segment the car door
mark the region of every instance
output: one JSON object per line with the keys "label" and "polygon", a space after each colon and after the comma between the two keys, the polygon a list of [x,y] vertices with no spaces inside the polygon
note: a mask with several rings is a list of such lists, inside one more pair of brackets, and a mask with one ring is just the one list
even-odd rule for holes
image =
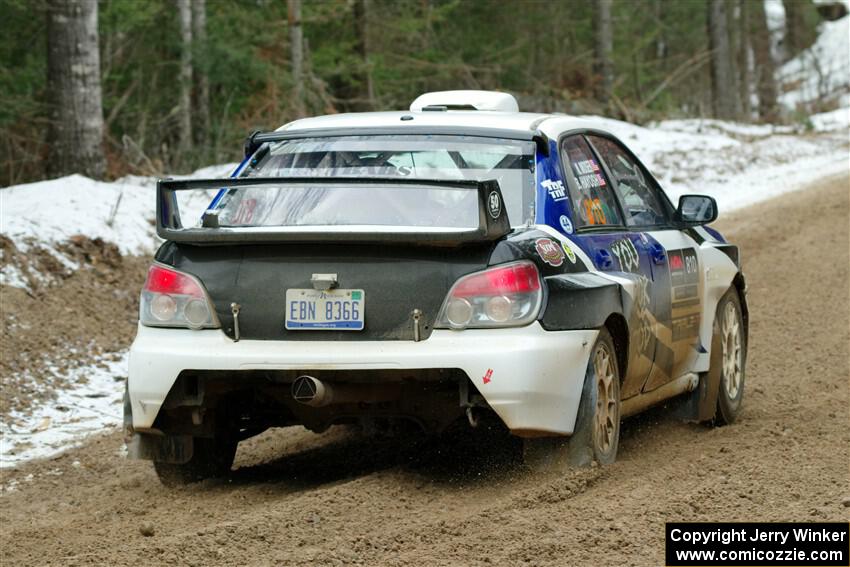
{"label": "car door", "polygon": [[689,233],[675,228],[672,223],[673,208],[661,191],[657,182],[635,156],[616,140],[602,135],[588,134],[588,140],[601,159],[611,179],[614,192],[621,206],[627,229],[640,233],[646,242],[654,281],[652,302],[657,327],[653,369],[642,386],[641,391],[650,391],[690,371],[703,347],[698,339],[702,313],[703,286],[699,244]]}
{"label": "car door", "polygon": [[630,230],[624,222],[622,209],[614,193],[609,174],[582,134],[565,137],[561,142],[560,151],[576,233],[571,236],[606,277],[618,283],[626,292],[623,297],[630,334],[627,368],[620,395],[625,399],[638,393],[651,373],[656,347],[656,321],[652,313],[659,307],[653,304],[654,298],[660,294],[654,290],[655,284],[649,239],[642,232]]}

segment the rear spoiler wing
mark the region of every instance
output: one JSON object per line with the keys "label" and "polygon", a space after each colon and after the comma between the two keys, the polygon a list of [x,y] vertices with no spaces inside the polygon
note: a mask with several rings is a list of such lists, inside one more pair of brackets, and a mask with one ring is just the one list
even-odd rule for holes
{"label": "rear spoiler wing", "polygon": [[[451,246],[494,241],[509,233],[511,229],[498,181],[430,180],[387,178],[290,178],[270,177],[266,178],[195,179],[182,180],[160,179],[157,183],[156,223],[158,236],[164,240],[201,245],[222,245],[244,243],[321,243],[326,242],[357,243],[408,244],[439,246]],[[219,226],[217,210],[209,209],[203,214],[201,226],[183,227],[176,192],[196,190],[230,190],[242,187],[301,185],[305,183],[319,185],[384,184],[464,188],[478,193],[478,227],[466,229],[435,227],[388,227],[373,225],[359,226],[293,226],[275,227],[255,226],[242,227]]]}

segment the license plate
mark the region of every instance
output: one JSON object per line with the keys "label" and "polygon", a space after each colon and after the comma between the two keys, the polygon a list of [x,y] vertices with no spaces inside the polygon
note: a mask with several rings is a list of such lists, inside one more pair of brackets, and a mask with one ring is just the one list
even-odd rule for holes
{"label": "license plate", "polygon": [[286,330],[345,330],[358,331],[364,328],[365,295],[363,290],[352,289],[317,290],[313,289],[287,289],[286,294],[286,305],[285,326]]}

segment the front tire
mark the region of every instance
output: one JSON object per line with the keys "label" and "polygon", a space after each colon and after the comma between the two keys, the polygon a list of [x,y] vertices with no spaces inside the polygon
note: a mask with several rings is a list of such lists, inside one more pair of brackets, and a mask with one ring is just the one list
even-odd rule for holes
{"label": "front tire", "polygon": [[714,332],[718,335],[721,355],[719,360],[720,368],[720,379],[715,420],[717,425],[724,425],[733,423],[739,414],[741,408],[744,389],[747,347],[740,299],[736,291],[733,287],[721,299],[717,308],[714,326]]}
{"label": "front tire", "polygon": [[547,470],[590,466],[593,460],[604,466],[615,462],[618,448],[620,429],[620,372],[613,340],[608,330],[604,327],[600,332],[591,352],[586,371],[583,389],[573,434],[568,439],[558,438],[544,438],[526,439],[524,443],[524,462],[534,470]]}
{"label": "front tire", "polygon": [[154,461],[154,468],[162,484],[169,487],[180,486],[211,478],[218,478],[226,476],[230,471],[235,458],[237,442],[231,439],[217,438],[206,438],[194,437],[193,442],[193,449],[192,456],[186,463],[178,464]]}

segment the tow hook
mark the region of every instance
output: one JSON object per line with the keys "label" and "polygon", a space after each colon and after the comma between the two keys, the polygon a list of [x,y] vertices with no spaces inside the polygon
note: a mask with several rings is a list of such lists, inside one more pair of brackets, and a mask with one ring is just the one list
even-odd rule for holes
{"label": "tow hook", "polygon": [[231,305],[231,309],[233,317],[234,327],[234,342],[238,342],[240,339],[239,314],[241,306],[237,303],[233,302]]}
{"label": "tow hook", "polygon": [[418,308],[413,310],[412,315],[413,323],[414,341],[418,343],[421,339],[420,323],[422,316],[423,312]]}

